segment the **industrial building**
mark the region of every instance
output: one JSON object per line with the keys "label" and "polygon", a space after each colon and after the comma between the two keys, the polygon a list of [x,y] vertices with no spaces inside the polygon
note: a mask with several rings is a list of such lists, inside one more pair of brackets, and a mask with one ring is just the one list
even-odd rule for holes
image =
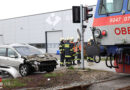
{"label": "industrial building", "polygon": [[[76,40],[78,35],[77,33],[77,29],[80,29],[80,24],[76,24],[72,22],[72,9],[66,9],[68,10],[63,10],[59,11],[51,12],[46,13],[38,14],[27,16],[12,18],[8,19],[0,20],[0,44],[4,44],[19,43],[27,43],[35,46],[39,48],[41,48],[49,53],[56,53],[56,52],[58,49],[59,43],[59,39],[62,37],[74,37],[76,42]],[[90,28],[91,27],[93,22],[93,18],[89,19],[88,27],[86,29],[84,34],[85,38],[85,42],[87,42],[87,41],[92,35]],[[89,6],[94,8],[92,13],[95,12],[95,7],[97,6]]]}

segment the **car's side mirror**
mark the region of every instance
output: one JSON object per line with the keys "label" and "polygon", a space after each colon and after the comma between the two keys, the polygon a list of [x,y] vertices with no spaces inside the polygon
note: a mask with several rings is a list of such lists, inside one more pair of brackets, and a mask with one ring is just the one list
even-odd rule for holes
{"label": "car's side mirror", "polygon": [[13,58],[18,58],[18,56],[16,55],[11,55],[8,57]]}

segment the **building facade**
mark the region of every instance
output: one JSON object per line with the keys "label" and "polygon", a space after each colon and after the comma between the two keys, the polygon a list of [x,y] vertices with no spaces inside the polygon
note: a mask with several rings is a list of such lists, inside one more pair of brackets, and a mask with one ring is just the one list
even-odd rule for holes
{"label": "building facade", "polygon": [[[27,43],[35,46],[41,48],[46,51],[47,48],[48,53],[56,53],[56,50],[58,50],[59,43],[59,39],[62,37],[66,38],[69,37],[74,37],[75,41],[76,41],[78,35],[77,33],[77,29],[80,29],[80,24],[74,24],[72,21],[72,9],[67,9],[69,10],[64,10],[52,12],[39,14],[27,16],[20,17],[8,19],[2,20],[0,20],[0,44],[4,44],[19,43]],[[87,41],[92,35],[90,28],[91,27],[93,22],[93,18],[89,19],[88,27],[86,29],[84,34],[85,38],[85,42],[87,42]],[[91,13],[95,12],[95,6],[90,6],[93,7],[93,12]],[[86,22],[85,23],[86,25]]]}

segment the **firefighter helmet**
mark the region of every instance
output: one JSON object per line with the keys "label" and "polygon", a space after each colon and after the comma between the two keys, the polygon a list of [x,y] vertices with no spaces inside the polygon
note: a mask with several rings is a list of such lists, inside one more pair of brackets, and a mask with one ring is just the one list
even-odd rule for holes
{"label": "firefighter helmet", "polygon": [[87,41],[88,43],[90,41],[90,37]]}
{"label": "firefighter helmet", "polygon": [[90,39],[92,40],[93,38],[91,35]]}
{"label": "firefighter helmet", "polygon": [[63,41],[64,39],[65,38],[60,38],[60,41]]}
{"label": "firefighter helmet", "polygon": [[67,38],[71,41],[71,37]]}
{"label": "firefighter helmet", "polygon": [[78,41],[80,41],[80,37],[78,35],[77,40]]}

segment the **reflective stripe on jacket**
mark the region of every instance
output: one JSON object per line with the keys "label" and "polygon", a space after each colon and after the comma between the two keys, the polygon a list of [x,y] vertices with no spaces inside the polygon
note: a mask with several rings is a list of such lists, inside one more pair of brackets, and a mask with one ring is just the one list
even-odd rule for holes
{"label": "reflective stripe on jacket", "polygon": [[67,41],[64,45],[65,52],[65,56],[66,58],[70,58],[71,56],[71,50],[69,41]]}

